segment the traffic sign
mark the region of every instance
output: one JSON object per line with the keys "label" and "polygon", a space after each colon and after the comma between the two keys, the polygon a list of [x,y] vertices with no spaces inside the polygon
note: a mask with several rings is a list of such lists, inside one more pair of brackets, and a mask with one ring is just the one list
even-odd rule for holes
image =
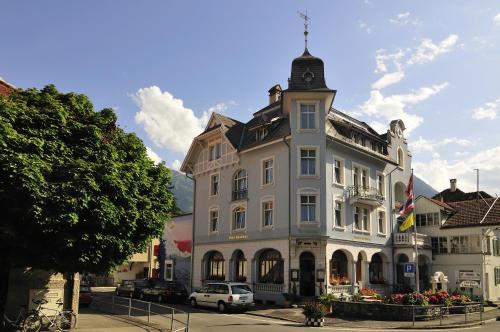
{"label": "traffic sign", "polygon": [[405,263],[404,266],[404,270],[403,268],[404,273],[404,277],[414,277],[415,275],[415,265],[412,263]]}

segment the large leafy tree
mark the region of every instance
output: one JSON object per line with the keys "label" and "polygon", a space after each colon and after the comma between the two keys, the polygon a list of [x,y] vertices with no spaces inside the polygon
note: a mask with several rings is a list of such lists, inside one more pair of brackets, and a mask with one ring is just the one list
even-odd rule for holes
{"label": "large leafy tree", "polygon": [[102,273],[121,263],[134,253],[144,250],[149,239],[160,236],[164,225],[175,205],[173,196],[168,189],[172,173],[162,164],[156,165],[148,158],[144,145],[135,134],[126,133],[116,125],[117,117],[111,108],[95,112],[92,104],[85,95],[73,93],[62,94],[50,85],[42,89],[17,90],[7,97],[0,96],[0,207],[0,309],[5,298],[9,268],[14,266],[47,269],[63,272],[85,271]]}

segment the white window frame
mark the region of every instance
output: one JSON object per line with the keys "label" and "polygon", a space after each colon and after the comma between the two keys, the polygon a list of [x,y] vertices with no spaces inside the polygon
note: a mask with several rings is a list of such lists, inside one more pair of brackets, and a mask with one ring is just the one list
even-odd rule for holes
{"label": "white window frame", "polygon": [[[209,206],[208,219],[208,233],[211,234],[215,234],[219,232],[220,224],[220,210],[219,206],[211,206],[210,208]],[[216,230],[212,230],[212,212],[216,212],[215,211],[217,212],[217,225]]]}
{"label": "white window frame", "polygon": [[[377,220],[377,234],[381,236],[387,236],[388,232],[387,231],[387,214],[385,209],[383,209],[381,208],[377,210],[377,216],[376,214]],[[381,232],[380,227],[380,223],[379,221],[380,217],[380,213],[383,213],[384,218],[383,219],[383,229]]]}
{"label": "white window frame", "polygon": [[[260,175],[261,181],[261,185],[262,187],[275,185],[274,184],[275,182],[275,159],[274,155],[272,156],[271,156],[261,159],[261,177]],[[268,183],[265,183],[265,162],[272,160],[272,166],[271,170],[272,174],[272,181]]]}
{"label": "white window frame", "polygon": [[[385,173],[378,171],[376,171],[376,182],[377,190],[382,196],[386,197],[386,178]],[[382,176],[382,186],[383,184],[382,191],[379,187],[379,176]]]}
{"label": "white window frame", "polygon": [[355,174],[353,169],[358,168],[359,172],[358,186],[359,188],[363,188],[362,180],[363,176],[363,171],[366,171],[367,177],[367,188],[371,188],[371,181],[372,183],[370,168],[367,166],[359,163],[353,162],[352,161],[351,170],[351,176],[352,186],[354,186],[354,180]]}
{"label": "white window frame", "polygon": [[[221,183],[220,172],[215,172],[217,173],[211,173],[209,177],[209,198],[215,197],[219,196],[221,186],[220,185]],[[213,194],[212,189],[213,189],[212,184],[212,178],[215,176],[219,177],[218,178],[218,190],[216,194]]]}
{"label": "white window frame", "polygon": [[[333,223],[333,229],[343,231],[345,231],[346,227],[346,220],[345,207],[344,200],[340,197],[334,197],[333,202],[333,219],[332,217]],[[337,225],[337,218],[336,211],[337,204],[340,204],[340,215],[341,221],[340,225]]]}
{"label": "white window frame", "polygon": [[[319,202],[320,198],[320,194],[319,189],[313,188],[302,188],[297,191],[297,224],[300,228],[301,225],[317,225],[319,228],[320,220],[320,206]],[[301,196],[316,196],[315,203],[315,220],[313,221],[302,222],[301,217]]]}
{"label": "white window frame", "polygon": [[[297,114],[297,132],[319,132],[319,126],[320,104],[319,100],[297,100],[296,104]],[[315,128],[306,128],[302,129],[301,116],[301,105],[314,105],[315,110],[314,115],[315,113]]]}
{"label": "white window frame", "polygon": [[[319,146],[307,145],[300,145],[302,146],[297,146],[297,177],[300,178],[319,178],[319,174],[320,170],[319,166],[321,158],[320,157],[320,148]],[[315,174],[305,175],[301,173],[301,151],[306,149],[309,150],[315,150]]]}
{"label": "white window frame", "polygon": [[[353,209],[353,224],[352,222],[353,232],[357,233],[370,234],[371,234],[371,211],[369,207],[364,205],[354,205],[352,211]],[[361,228],[358,229],[355,224],[355,220],[354,216],[356,213],[356,208],[359,209],[359,221]],[[364,229],[364,223],[363,218],[364,214],[364,210],[366,210],[366,215],[368,219],[367,222],[368,229]]]}
{"label": "white window frame", "polygon": [[[343,187],[346,185],[345,176],[345,159],[343,158],[338,157],[334,156],[333,159],[333,165],[332,169],[333,183],[338,186]],[[337,182],[336,180],[335,171],[335,164],[337,160],[340,164],[340,178],[341,182]]]}
{"label": "white window frame", "polygon": [[[274,229],[275,227],[276,215],[276,211],[275,200],[274,196],[265,196],[261,198],[260,203],[260,224],[261,230],[270,229]],[[272,224],[270,225],[265,225],[265,215],[264,204],[270,202],[271,202],[273,206],[272,213]]]}
{"label": "white window frame", "polygon": [[[246,201],[241,201],[234,204],[231,204],[230,209],[230,227],[231,233],[237,233],[246,232],[248,223],[247,224],[248,218],[248,210],[247,206]],[[245,211],[245,227],[236,229],[234,227],[235,225],[234,212],[236,208],[243,208]]]}

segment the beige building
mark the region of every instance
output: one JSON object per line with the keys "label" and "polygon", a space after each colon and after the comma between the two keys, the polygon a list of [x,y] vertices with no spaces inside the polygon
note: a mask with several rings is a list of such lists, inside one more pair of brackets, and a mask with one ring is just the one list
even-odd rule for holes
{"label": "beige building", "polygon": [[[419,232],[426,234],[431,242],[432,252],[432,261],[426,263],[431,275],[441,271],[447,278],[447,290],[454,291],[468,292],[473,295],[489,301],[498,302],[500,298],[500,203],[495,198],[475,199],[475,193],[457,193],[456,180],[452,180],[451,187],[442,195],[438,194],[435,198],[452,199],[450,195],[458,196],[453,199],[468,199],[461,201],[453,201],[447,202],[422,196],[417,198],[415,208],[417,228]],[[425,284],[430,285],[431,280],[421,280]]]}
{"label": "beige building", "polygon": [[159,239],[152,239],[146,251],[141,253],[134,254],[130,259],[119,266],[113,274],[114,284],[120,283],[124,280],[129,280],[146,278],[150,278],[154,276],[155,269],[157,269],[159,264],[155,255],[155,247],[158,248],[159,244]]}

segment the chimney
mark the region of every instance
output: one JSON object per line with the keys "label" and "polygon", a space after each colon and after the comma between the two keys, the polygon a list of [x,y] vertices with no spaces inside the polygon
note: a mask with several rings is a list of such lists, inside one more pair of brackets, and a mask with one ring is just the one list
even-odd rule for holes
{"label": "chimney", "polygon": [[279,101],[281,98],[282,89],[280,85],[279,84],[275,84],[268,92],[269,92],[269,104],[273,104],[275,102]]}
{"label": "chimney", "polygon": [[455,192],[457,188],[457,179],[450,179],[450,190],[451,192]]}

